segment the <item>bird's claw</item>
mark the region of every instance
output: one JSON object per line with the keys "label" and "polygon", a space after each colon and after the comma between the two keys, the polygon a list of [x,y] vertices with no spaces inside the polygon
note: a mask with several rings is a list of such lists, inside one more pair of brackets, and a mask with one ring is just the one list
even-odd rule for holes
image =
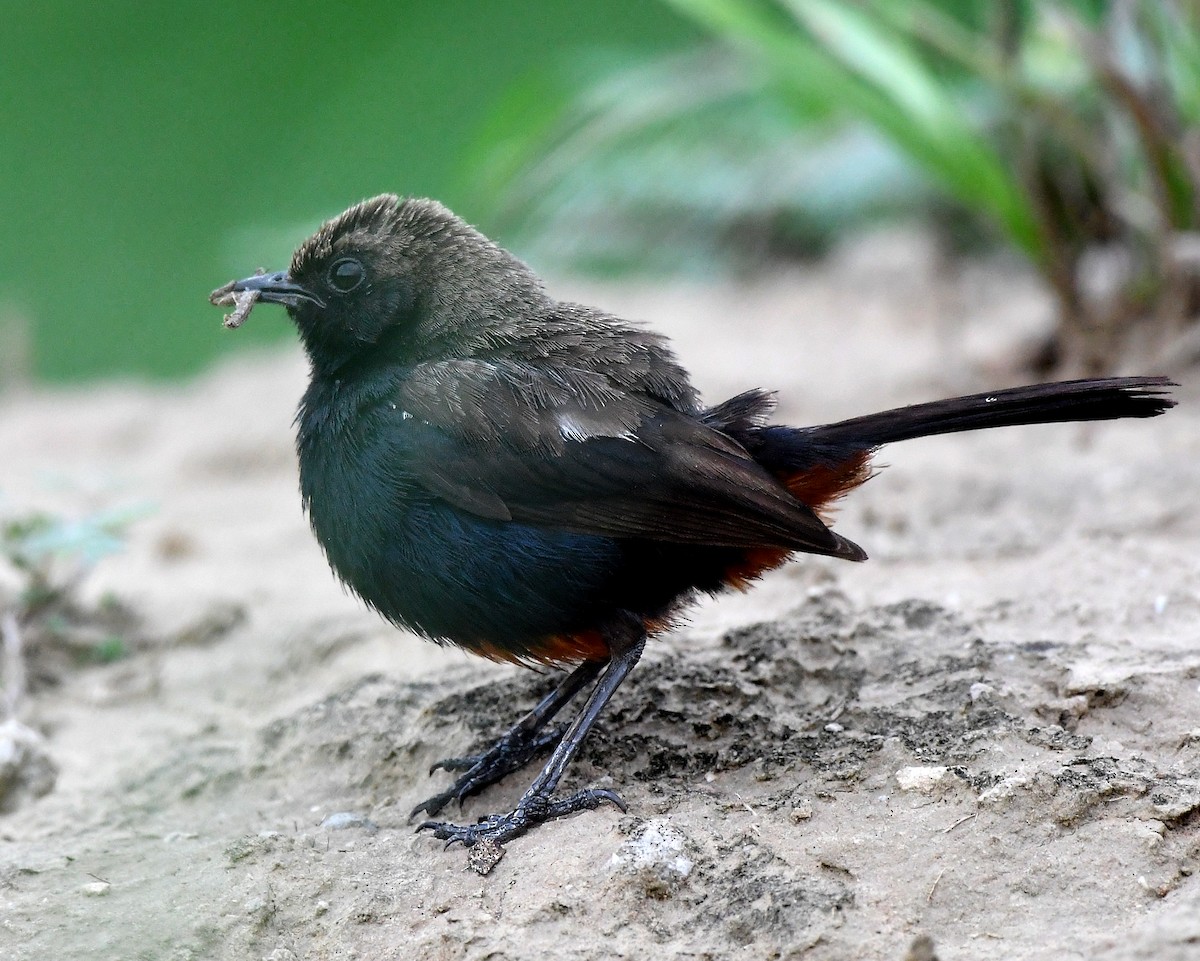
{"label": "bird's claw", "polygon": [[429,831],[437,838],[446,842],[446,850],[458,842],[469,849],[484,839],[499,845],[519,836],[539,824],[584,810],[592,810],[605,802],[611,803],[621,811],[626,812],[626,805],[616,792],[605,789],[587,789],[557,800],[551,795],[533,795],[522,798],[515,810],[505,814],[494,814],[483,817],[475,824],[466,825],[430,820],[425,821],[416,828],[417,832]]}
{"label": "bird's claw", "polygon": [[435,815],[450,801],[457,800],[461,807],[466,798],[477,793],[528,763],[531,759],[552,748],[562,739],[564,727],[551,727],[530,735],[518,730],[510,731],[488,750],[479,754],[445,759],[435,762],[430,769],[431,774],[438,770],[459,771],[465,772],[448,789],[427,799],[412,810],[409,817],[414,817],[420,813]]}
{"label": "bird's claw", "polygon": [[431,765],[428,772],[430,776],[440,770],[450,771],[469,770],[484,760],[486,754],[476,754],[462,757],[455,757],[440,759]]}

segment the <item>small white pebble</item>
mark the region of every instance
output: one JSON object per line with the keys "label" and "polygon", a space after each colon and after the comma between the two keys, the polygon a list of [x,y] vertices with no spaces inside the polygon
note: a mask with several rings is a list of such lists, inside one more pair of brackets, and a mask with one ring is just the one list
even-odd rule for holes
{"label": "small white pebble", "polygon": [[988,684],[981,682],[977,682],[972,684],[969,690],[969,697],[972,703],[976,703],[983,700],[990,698],[994,692],[993,688]]}
{"label": "small white pebble", "polygon": [[836,722],[830,722],[824,726],[824,731],[830,733],[840,733],[845,730],[844,726]]}
{"label": "small white pebble", "polygon": [[100,881],[95,881],[82,885],[81,892],[87,896],[104,896],[110,893],[111,886],[110,882]]}
{"label": "small white pebble", "polygon": [[1168,605],[1168,596],[1165,594],[1160,594],[1156,596],[1153,606],[1156,616],[1161,616],[1165,611]]}
{"label": "small white pebble", "polygon": [[643,870],[659,871],[685,879],[691,872],[694,861],[685,853],[686,843],[685,836],[664,819],[651,819],[643,824],[638,832],[627,840],[615,851],[610,860],[610,867],[629,872],[635,872]]}
{"label": "small white pebble", "polygon": [[895,778],[898,786],[904,791],[917,791],[923,793],[929,793],[944,782],[949,772],[949,768],[944,766],[912,766],[903,768],[896,772]]}

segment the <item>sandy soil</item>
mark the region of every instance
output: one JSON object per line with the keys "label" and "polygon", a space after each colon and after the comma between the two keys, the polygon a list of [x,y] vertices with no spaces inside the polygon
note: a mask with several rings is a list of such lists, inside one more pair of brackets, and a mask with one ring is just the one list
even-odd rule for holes
{"label": "sandy soil", "polygon": [[[0,958],[40,959],[492,959],[708,958],[1189,959],[1200,949],[1200,397],[1185,385],[1180,408],[1153,422],[1021,429],[911,443],[885,452],[886,469],[844,507],[838,526],[873,554],[866,566],[805,559],[766,579],[755,592],[700,605],[688,625],[654,642],[566,784],[615,786],[630,807],[576,815],[514,842],[488,877],[467,870],[465,854],[413,833],[406,812],[449,780],[429,763],[487,741],[554,680],[426,645],[383,624],[335,585],[299,511],[290,423],[305,371],[297,349],[234,361],[179,390],[127,386],[11,396],[0,405],[3,510],[42,507],[77,515],[99,506],[152,503],[124,553],[100,565],[83,592],[90,603],[112,592],[141,618],[127,658],[62,672],[26,699],[21,719],[42,733],[58,783],[0,820]],[[949,277],[912,238],[864,240],[823,267],[748,286],[700,289],[558,287],[669,331],[710,400],[753,386],[778,387],[787,419],[806,423],[1018,380],[1004,360],[1047,319],[1047,306],[1020,274],[998,266]],[[519,774],[467,803],[468,818],[510,806],[529,778]],[[222,337],[219,313],[196,313]]]}

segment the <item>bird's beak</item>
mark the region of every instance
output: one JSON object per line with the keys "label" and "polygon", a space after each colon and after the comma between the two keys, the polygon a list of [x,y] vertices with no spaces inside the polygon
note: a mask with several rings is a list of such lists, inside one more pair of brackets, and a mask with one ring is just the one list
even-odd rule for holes
{"label": "bird's beak", "polygon": [[324,309],[325,304],[321,299],[296,282],[284,271],[272,273],[261,273],[233,282],[222,290],[228,293],[251,291],[255,293],[260,301],[277,303],[287,306],[298,306],[301,301],[308,301]]}

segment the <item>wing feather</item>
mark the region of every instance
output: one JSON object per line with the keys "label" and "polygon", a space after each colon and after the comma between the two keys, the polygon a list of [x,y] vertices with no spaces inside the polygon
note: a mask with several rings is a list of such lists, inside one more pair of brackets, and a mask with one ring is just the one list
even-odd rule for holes
{"label": "wing feather", "polygon": [[470,359],[439,362],[411,371],[399,388],[397,409],[407,416],[403,430],[406,472],[430,493],[478,516],[547,526],[588,534],[731,547],[773,547],[846,557],[859,557],[861,549],[829,530],[809,507],[796,499],[741,446],[698,413],[676,409],[659,397],[631,391],[594,372]]}

